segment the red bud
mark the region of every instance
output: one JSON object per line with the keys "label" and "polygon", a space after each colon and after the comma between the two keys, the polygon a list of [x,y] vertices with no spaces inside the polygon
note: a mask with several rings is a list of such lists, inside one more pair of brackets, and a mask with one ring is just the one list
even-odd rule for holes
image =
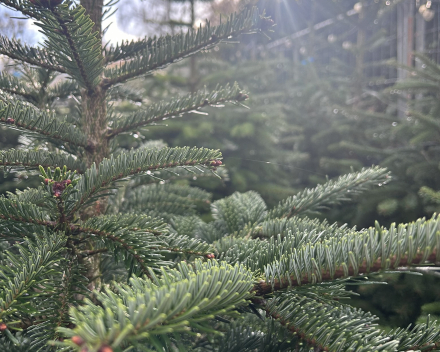
{"label": "red bud", "polygon": [[98,351],[99,352],[113,352],[113,350],[110,346],[106,345],[102,346]]}
{"label": "red bud", "polygon": [[76,335],[71,338],[71,339],[73,343],[79,346],[82,346],[85,342],[80,336]]}
{"label": "red bud", "polygon": [[7,325],[4,323],[0,323],[0,332],[5,331],[7,329]]}

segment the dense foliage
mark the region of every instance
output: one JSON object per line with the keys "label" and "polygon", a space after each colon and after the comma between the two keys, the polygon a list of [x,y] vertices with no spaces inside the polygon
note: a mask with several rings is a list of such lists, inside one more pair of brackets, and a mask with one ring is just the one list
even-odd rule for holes
{"label": "dense foliage", "polygon": [[[308,218],[320,210],[337,205],[373,187],[386,184],[392,178],[386,169],[375,167],[363,169],[300,192],[269,208],[257,192],[238,193],[210,203],[210,194],[203,190],[173,183],[181,177],[214,174],[222,168],[221,151],[199,147],[166,147],[158,143],[146,143],[128,151],[119,143],[121,135],[158,122],[206,107],[231,102],[240,103],[249,97],[235,84],[169,101],[145,105],[140,99],[141,109],[120,116],[111,105],[117,99],[138,99],[123,86],[129,80],[150,74],[183,58],[244,33],[265,32],[274,22],[250,7],[213,27],[209,23],[196,31],[105,46],[101,44],[102,16],[108,14],[111,4],[98,0],[82,0],[79,5],[69,0],[1,0],[3,4],[35,20],[47,38],[42,46],[32,47],[0,35],[0,53],[15,60],[38,79],[39,86],[2,72],[0,83],[0,124],[20,131],[28,139],[28,149],[0,151],[0,163],[6,172],[21,170],[39,170],[41,185],[0,197],[0,349],[4,351],[29,351],[66,350],[86,352],[141,351],[385,351],[436,350],[440,341],[438,324],[429,320],[411,328],[384,332],[377,328],[373,315],[345,304],[342,300],[351,296],[343,287],[346,282],[369,283],[367,276],[396,271],[420,271],[419,266],[438,262],[440,254],[440,219],[436,216],[411,223],[359,230]],[[72,96],[75,108],[64,118],[50,108],[52,100]],[[214,220],[207,224],[197,215],[208,203]],[[58,82],[50,83],[58,74],[63,74]]]}

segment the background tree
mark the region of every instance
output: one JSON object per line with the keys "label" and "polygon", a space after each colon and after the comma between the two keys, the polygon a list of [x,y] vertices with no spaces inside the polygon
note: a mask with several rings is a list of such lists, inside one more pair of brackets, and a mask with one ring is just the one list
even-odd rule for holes
{"label": "background tree", "polygon": [[[438,209],[435,190],[438,189],[435,126],[431,112],[430,125],[406,115],[405,111],[435,111],[434,97],[438,95],[438,83],[435,63],[421,56],[413,64],[419,68],[409,67],[404,70],[412,73],[406,81],[394,85],[403,66],[388,61],[397,57],[397,49],[407,40],[399,32],[399,14],[410,2],[362,1],[343,1],[324,2],[260,2],[277,21],[275,32],[270,33],[272,41],[262,37],[241,38],[241,45],[230,45],[222,50],[215,48],[198,60],[198,69],[203,72],[200,86],[212,87],[237,78],[250,93],[249,110],[233,107],[204,110],[210,114],[201,120],[199,115],[189,115],[169,126],[158,126],[153,130],[140,133],[147,138],[159,138],[174,146],[188,144],[222,149],[231,181],[225,184],[195,180],[189,181],[214,191],[214,199],[237,191],[257,190],[269,205],[274,205],[287,194],[303,187],[311,187],[326,181],[326,176],[334,177],[369,165],[382,163],[399,176],[388,186],[373,190],[363,197],[356,207],[343,205],[330,208],[322,217],[361,228],[370,226],[376,220],[388,224],[430,215]],[[435,280],[402,275],[398,278],[384,277],[392,285],[363,287],[364,299],[357,302],[358,306],[367,307],[383,318],[382,322],[391,325],[406,326],[421,314],[423,305],[439,299]],[[186,89],[185,68],[173,66],[143,85],[147,93],[161,91],[161,96],[178,94]],[[427,56],[435,57],[435,47],[430,49],[430,32],[436,32],[435,21],[427,21],[415,8],[410,13],[418,27],[423,22],[427,32],[417,34],[416,40],[426,39]],[[408,292],[401,298],[408,304],[398,304],[391,292]],[[410,105],[408,110],[402,102],[406,94]],[[234,11],[241,7],[237,1]]]}

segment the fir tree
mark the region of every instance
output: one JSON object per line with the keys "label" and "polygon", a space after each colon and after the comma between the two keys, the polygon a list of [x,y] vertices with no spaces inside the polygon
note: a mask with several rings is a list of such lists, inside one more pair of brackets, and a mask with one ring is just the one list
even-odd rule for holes
{"label": "fir tree", "polygon": [[25,99],[29,92],[28,83],[3,74],[1,82],[0,122],[7,127],[18,129],[36,143],[33,149],[1,151],[0,162],[6,169],[40,169],[42,186],[0,198],[0,227],[2,252],[0,259],[0,346],[3,351],[73,350],[85,352],[203,350],[226,351],[373,351],[437,350],[440,339],[438,325],[432,322],[385,333],[375,327],[375,317],[339,301],[350,295],[342,288],[345,281],[368,282],[367,275],[438,262],[440,218],[390,226],[389,230],[379,226],[359,231],[310,219],[308,215],[341,202],[375,185],[387,182],[390,177],[386,170],[376,167],[343,176],[312,189],[307,189],[269,209],[257,192],[237,193],[210,205],[215,221],[206,224],[196,215],[197,206],[209,201],[209,194],[199,189],[180,187],[164,181],[152,184],[137,176],[165,179],[188,173],[202,173],[213,171],[222,164],[220,151],[201,148],[171,148],[149,145],[130,151],[118,147],[118,136],[134,129],[210,105],[243,101],[248,96],[235,85],[147,106],[129,116],[120,117],[112,113],[111,102],[112,97],[127,97],[123,84],[133,78],[146,75],[198,51],[240,34],[269,29],[273,22],[252,8],[232,16],[217,27],[207,26],[185,34],[145,39],[102,48],[101,41],[102,15],[108,13],[101,0],[83,0],[79,6],[68,0],[1,0],[3,4],[36,20],[46,38],[43,46],[31,47],[13,39],[0,36],[0,52],[36,72],[62,73],[69,77],[53,89],[43,90],[44,97],[72,94],[78,102],[77,113],[62,119],[46,108]]}

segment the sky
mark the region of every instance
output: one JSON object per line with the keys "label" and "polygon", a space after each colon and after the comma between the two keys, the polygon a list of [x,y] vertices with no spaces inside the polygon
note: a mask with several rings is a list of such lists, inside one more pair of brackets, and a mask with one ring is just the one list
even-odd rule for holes
{"label": "sky", "polygon": [[[120,20],[116,14],[107,19],[103,24],[103,28],[110,24],[111,24],[104,37],[104,42],[110,41],[113,43],[120,42],[123,40],[128,40],[130,41],[139,37],[140,33],[135,34],[129,33],[130,29],[130,26],[121,26]],[[28,29],[33,35],[28,36],[34,38],[35,42],[41,42],[44,38],[42,34],[38,32],[38,27],[34,25],[32,20],[26,20]],[[134,0],[120,0],[119,6],[148,6],[148,1]],[[196,15],[201,18],[203,17],[204,8],[202,4],[199,4],[197,8]],[[172,6],[175,16],[177,12],[182,11],[182,5],[176,4]],[[11,11],[11,16],[17,16],[16,12]],[[0,6],[0,10],[5,11],[4,7]],[[143,36],[152,33],[145,33]],[[36,44],[34,43],[28,43],[31,44]]]}

